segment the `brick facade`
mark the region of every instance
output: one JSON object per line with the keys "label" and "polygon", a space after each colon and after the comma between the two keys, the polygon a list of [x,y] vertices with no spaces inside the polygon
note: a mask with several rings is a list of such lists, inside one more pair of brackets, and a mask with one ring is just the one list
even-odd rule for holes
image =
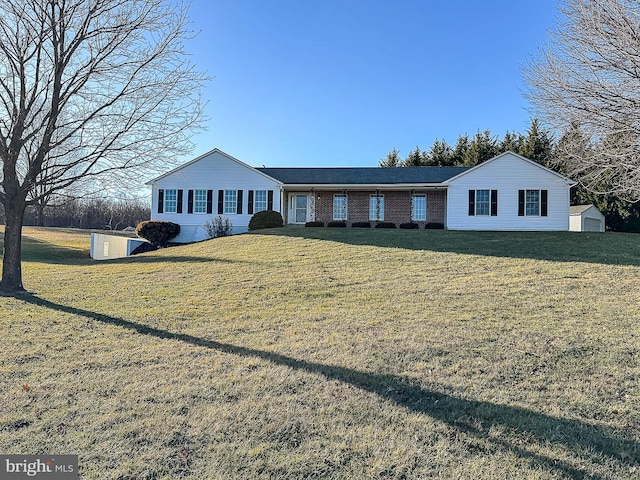
{"label": "brick facade", "polygon": [[[384,196],[384,222],[393,222],[397,225],[411,221],[411,191],[379,191],[378,194]],[[369,208],[370,196],[376,194],[375,190],[369,191],[346,191],[347,199],[347,224],[350,225],[355,222],[364,222],[369,221]],[[446,190],[415,190],[412,194],[425,194],[427,205],[427,221],[416,221],[421,227],[428,223],[439,223],[444,224],[445,216]],[[337,194],[344,194],[344,191],[315,191],[315,220],[326,223],[333,220],[333,197]],[[373,225],[376,221],[371,221]]]}

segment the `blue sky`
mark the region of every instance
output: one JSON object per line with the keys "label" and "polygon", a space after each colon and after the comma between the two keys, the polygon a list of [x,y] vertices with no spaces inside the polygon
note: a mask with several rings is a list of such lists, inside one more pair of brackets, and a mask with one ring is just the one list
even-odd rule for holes
{"label": "blue sky", "polygon": [[206,132],[196,135],[192,158],[216,147],[254,166],[374,166],[394,147],[404,156],[417,146],[427,149],[437,137],[454,144],[459,134],[488,130],[501,137],[506,131],[526,131],[531,116],[523,93],[522,66],[544,42],[556,16],[556,0],[525,1],[501,0],[470,1],[400,0],[193,0],[190,11],[193,29],[200,31],[198,38],[185,45],[195,63],[213,77],[203,94],[208,102]]}

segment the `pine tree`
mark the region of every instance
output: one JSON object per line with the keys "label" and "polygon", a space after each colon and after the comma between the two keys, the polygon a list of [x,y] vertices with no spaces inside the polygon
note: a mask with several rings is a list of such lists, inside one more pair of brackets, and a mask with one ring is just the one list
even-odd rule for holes
{"label": "pine tree", "polygon": [[389,152],[386,157],[379,160],[379,167],[396,167],[401,166],[402,161],[399,156],[399,151],[395,148]]}

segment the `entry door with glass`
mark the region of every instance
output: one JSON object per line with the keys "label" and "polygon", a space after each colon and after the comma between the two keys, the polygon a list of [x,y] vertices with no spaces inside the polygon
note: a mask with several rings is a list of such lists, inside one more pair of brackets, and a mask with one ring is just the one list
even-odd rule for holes
{"label": "entry door with glass", "polygon": [[290,194],[289,201],[289,223],[302,224],[306,223],[308,220],[308,194]]}

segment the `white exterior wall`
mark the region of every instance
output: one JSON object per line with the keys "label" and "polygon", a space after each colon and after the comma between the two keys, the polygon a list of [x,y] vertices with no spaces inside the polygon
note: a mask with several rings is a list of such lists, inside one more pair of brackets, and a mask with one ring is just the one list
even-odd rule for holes
{"label": "white exterior wall", "polygon": [[[594,231],[605,232],[605,216],[593,205],[587,209],[578,214],[570,214],[570,231],[584,232],[589,231]],[[594,230],[590,229],[589,220],[598,224],[598,230]]]}
{"label": "white exterior wall", "polygon": [[[450,181],[447,195],[446,224],[448,229],[459,230],[497,230],[508,231],[517,230],[540,231],[567,231],[569,227],[570,180],[563,177],[511,153],[506,153],[484,163]],[[548,189],[548,216],[518,216],[518,191],[525,189]],[[498,190],[497,216],[468,216],[468,191],[477,189]]]}
{"label": "white exterior wall", "polygon": [[[243,190],[243,201],[242,214],[222,214],[230,219],[233,226],[232,234],[245,233],[248,229],[248,224],[252,214],[247,214],[248,198],[248,190],[273,190],[273,210],[281,212],[280,203],[281,196],[279,185],[276,181],[239,161],[219,151],[215,150],[156,180],[152,185],[152,203],[151,220],[157,220],[168,221],[179,224],[181,228],[180,234],[170,241],[181,243],[185,243],[203,240],[207,238],[205,231],[202,225],[218,215],[218,190]],[[187,213],[188,191],[197,189],[213,190],[213,214]],[[183,189],[183,213],[158,213],[158,193],[159,189]]]}
{"label": "white exterior wall", "polygon": [[570,231],[582,232],[582,215],[580,214],[574,214],[570,215]]}
{"label": "white exterior wall", "polygon": [[122,258],[130,255],[133,250],[142,244],[146,242],[145,240],[121,236],[104,234],[91,233],[90,255],[93,259],[100,260]]}

